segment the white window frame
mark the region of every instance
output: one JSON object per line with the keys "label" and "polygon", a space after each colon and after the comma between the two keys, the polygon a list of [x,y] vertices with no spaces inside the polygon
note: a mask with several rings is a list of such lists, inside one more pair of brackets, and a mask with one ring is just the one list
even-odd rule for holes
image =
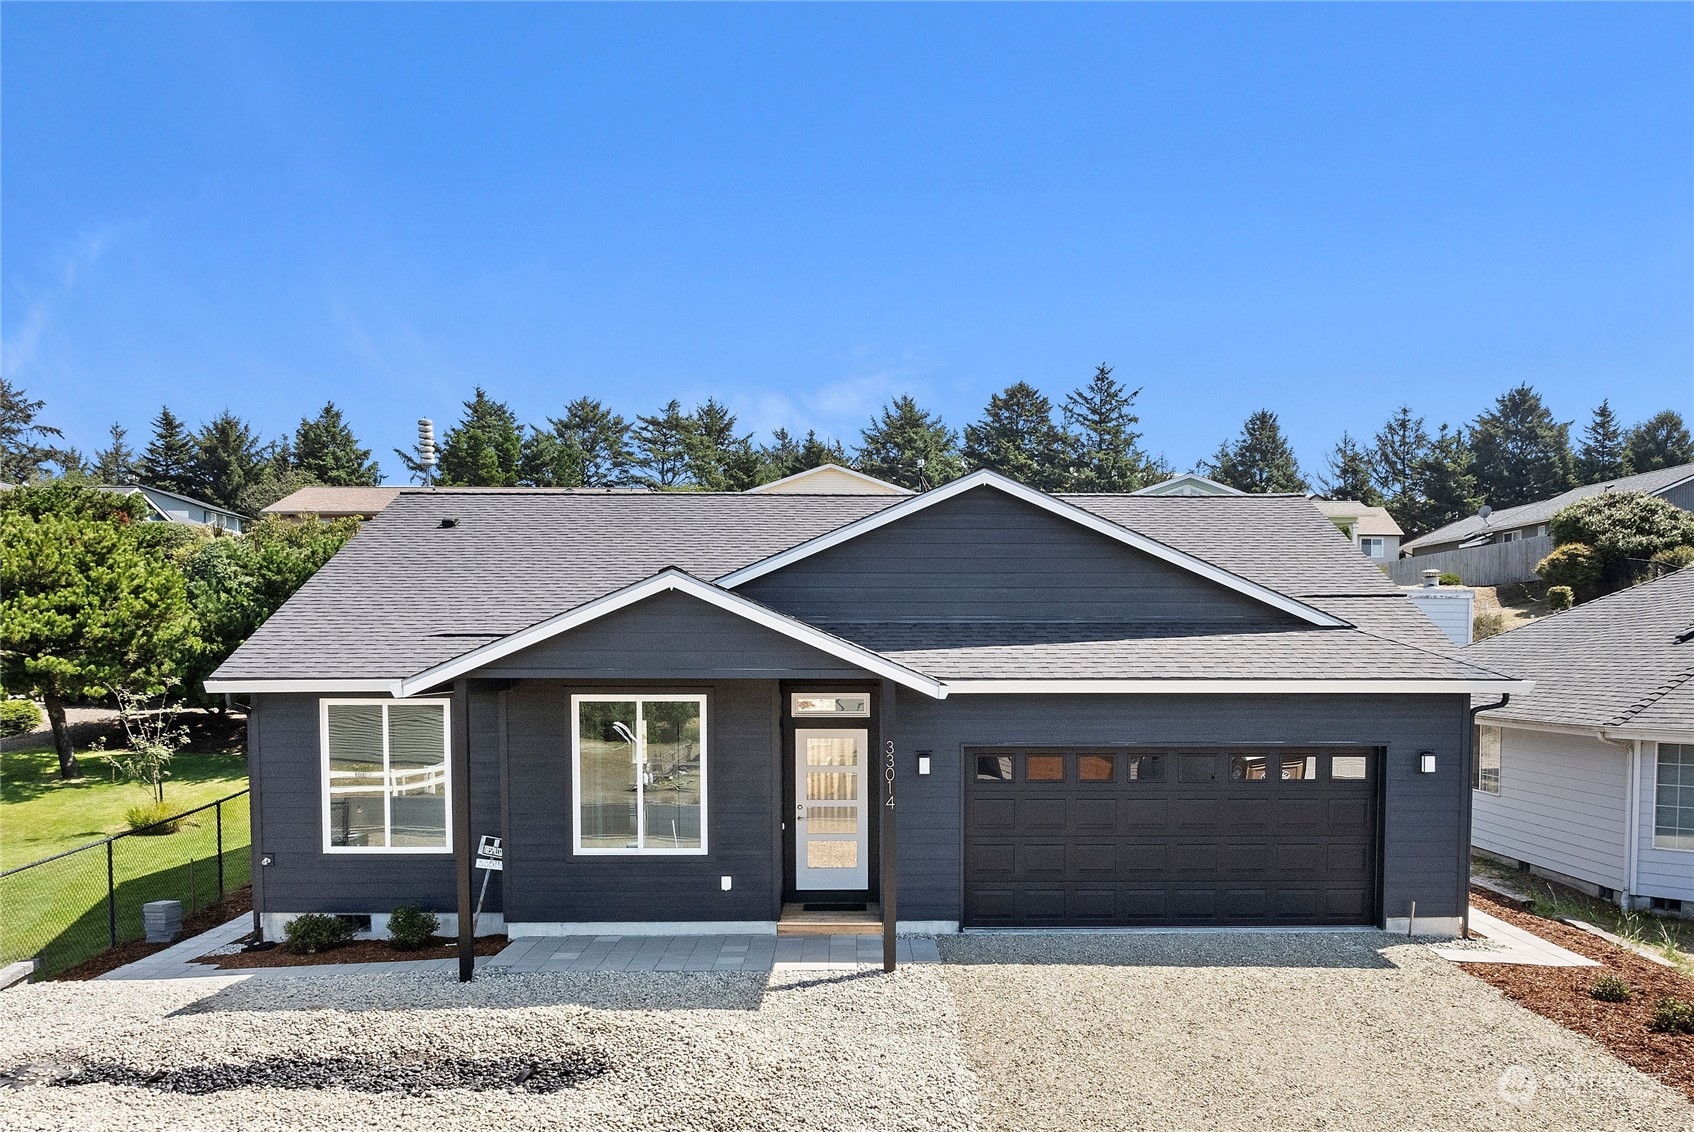
{"label": "white window frame", "polygon": [[1500,542],[1503,544],[1519,541],[1522,537],[1521,531],[1513,530],[1503,531],[1500,537]]}
{"label": "white window frame", "polygon": [[[320,789],[321,795],[322,851],[327,854],[364,854],[447,855],[452,854],[453,809],[451,700],[446,698],[418,698],[402,700],[387,700],[368,698],[320,698]],[[386,779],[389,762],[388,709],[393,706],[439,705],[443,712],[445,811],[445,844],[440,847],[412,846],[340,846],[331,844],[329,709],[333,706],[381,707],[383,724],[383,766]],[[392,841],[392,785],[384,793],[385,842]]]}
{"label": "white window frame", "polygon": [[1655,851],[1670,852],[1694,853],[1694,848],[1665,844],[1661,844],[1661,837],[1687,836],[1683,834],[1661,834],[1657,816],[1660,785],[1659,780],[1659,764],[1667,747],[1677,747],[1686,752],[1693,745],[1687,744],[1655,743],[1652,783],[1653,787],[1651,807],[1653,825],[1652,832],[1652,846]]}
{"label": "white window frame", "polygon": [[[708,803],[709,753],[707,696],[702,694],[624,693],[572,694],[570,719],[572,838],[573,856],[705,856],[708,852]],[[700,722],[700,844],[696,847],[649,847],[645,845],[644,784],[638,775],[636,792],[637,846],[624,848],[584,847],[582,842],[580,716],[579,705],[586,702],[630,702],[637,703],[636,733],[643,746],[646,742],[642,705],[646,703],[694,703],[698,705]],[[640,762],[645,763],[645,754],[642,750]]]}
{"label": "white window frame", "polygon": [[1365,556],[1373,558],[1384,558],[1386,554],[1386,539],[1380,536],[1362,536],[1359,541],[1361,551]]}
{"label": "white window frame", "polygon": [[[867,692],[794,692],[790,698],[790,714],[794,719],[867,718],[871,715],[871,694]],[[811,700],[832,700],[863,699],[863,710],[803,710],[800,706],[802,701]]]}
{"label": "white window frame", "polygon": [[[1473,765],[1471,769],[1473,791],[1496,797],[1500,796],[1503,778],[1504,730],[1498,726],[1484,723],[1477,723],[1475,732],[1472,755]],[[1496,764],[1494,768],[1493,787],[1489,789],[1482,776],[1482,753],[1483,735],[1492,731],[1496,738]]]}

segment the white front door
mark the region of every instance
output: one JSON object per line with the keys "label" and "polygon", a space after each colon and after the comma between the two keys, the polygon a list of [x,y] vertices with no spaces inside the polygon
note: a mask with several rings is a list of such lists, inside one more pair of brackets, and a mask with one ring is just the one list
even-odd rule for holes
{"label": "white front door", "polygon": [[862,890],[868,888],[868,817],[870,806],[868,768],[868,731],[860,729],[795,729],[795,775],[796,889],[803,890]]}

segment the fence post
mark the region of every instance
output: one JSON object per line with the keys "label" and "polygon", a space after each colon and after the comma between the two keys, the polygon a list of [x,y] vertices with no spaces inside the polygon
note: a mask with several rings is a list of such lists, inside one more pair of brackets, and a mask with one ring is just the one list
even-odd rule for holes
{"label": "fence post", "polygon": [[188,911],[192,912],[196,907],[195,862],[195,858],[190,857],[188,863],[188,878],[190,890],[188,905]]}
{"label": "fence post", "polygon": [[225,895],[225,886],[222,823],[222,808],[223,800],[220,799],[216,806],[216,839],[217,865],[216,869],[218,900],[221,905]]}
{"label": "fence post", "polygon": [[110,946],[115,947],[118,942],[117,913],[115,901],[115,876],[113,850],[114,839],[108,838],[106,842],[106,848],[108,883],[108,914],[109,938]]}

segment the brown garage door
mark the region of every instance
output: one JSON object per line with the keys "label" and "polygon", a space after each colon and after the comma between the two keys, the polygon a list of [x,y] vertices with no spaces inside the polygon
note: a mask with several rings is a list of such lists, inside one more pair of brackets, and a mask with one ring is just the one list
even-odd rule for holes
{"label": "brown garage door", "polygon": [[1068,926],[1222,924],[1368,924],[1376,921],[1378,751],[1366,748],[1212,748],[1208,749],[978,748],[967,749],[965,915],[966,926]]}

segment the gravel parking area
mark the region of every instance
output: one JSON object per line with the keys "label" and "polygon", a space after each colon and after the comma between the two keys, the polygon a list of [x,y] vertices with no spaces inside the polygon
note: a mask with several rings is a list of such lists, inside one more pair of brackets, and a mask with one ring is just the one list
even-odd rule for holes
{"label": "gravel parking area", "polygon": [[[763,974],[482,974],[468,987],[436,976],[351,976],[335,979],[198,980],[36,985],[0,995],[0,1072],[14,1075],[0,1090],[0,1126],[9,1129],[490,1129],[962,1129],[975,1127],[974,1084],[964,1066],[950,997],[935,965],[895,973],[807,972]],[[53,1084],[69,1070],[80,1077],[136,1083]]]}
{"label": "gravel parking area", "polygon": [[1682,1095],[1628,1068],[1590,1041],[1520,1008],[1420,944],[1376,933],[1251,934],[968,936],[942,939],[943,972],[965,1022],[964,1041],[978,1080],[984,1129],[1336,1129],[1571,1130],[1694,1129],[1694,1110]]}

